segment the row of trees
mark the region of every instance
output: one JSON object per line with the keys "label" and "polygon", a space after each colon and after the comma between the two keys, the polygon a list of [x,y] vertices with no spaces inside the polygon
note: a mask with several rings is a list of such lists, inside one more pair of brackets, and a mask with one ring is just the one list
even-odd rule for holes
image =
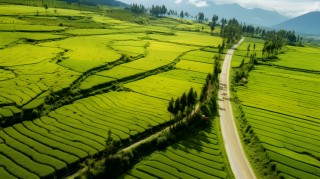
{"label": "row of trees", "polygon": [[247,82],[248,75],[251,70],[253,69],[255,64],[257,64],[257,61],[256,54],[251,54],[250,57],[250,59],[248,63],[245,63],[243,59],[238,69],[235,70],[234,81],[235,83],[242,84]]}
{"label": "row of trees", "polygon": [[271,40],[269,39],[274,38],[275,34],[279,35],[277,36],[283,39],[281,40],[284,40],[284,43],[286,43],[290,45],[302,45],[302,42],[303,38],[298,35],[298,36],[296,35],[294,31],[290,31],[282,30],[276,31],[274,30],[270,31],[263,29],[259,27],[255,27],[251,25],[247,25],[245,23],[242,27],[242,32],[246,34],[247,35],[253,36],[257,36],[262,38],[266,40]]}
{"label": "row of trees", "polygon": [[[194,17],[190,15],[187,11],[183,11],[183,10],[179,13],[176,11],[170,9],[170,10],[167,9],[165,5],[159,6],[161,5],[152,5],[151,8],[146,8],[144,5],[140,4],[131,4],[130,11],[136,14],[144,14],[148,13],[154,16],[158,16],[157,17],[166,15],[171,16],[171,15],[176,16],[182,18],[190,18],[188,17],[194,18],[199,22],[201,23],[208,20],[205,16],[203,12],[200,12],[195,16]],[[214,26],[216,26],[215,24]]]}
{"label": "row of trees", "polygon": [[224,40],[221,46],[219,43],[218,48],[218,53],[223,54],[225,47],[225,42]]}
{"label": "row of trees", "polygon": [[160,16],[165,16],[167,13],[167,9],[165,5],[159,6],[161,5],[152,5],[152,7],[151,8],[147,8],[141,4],[132,4],[130,8],[130,11],[136,14],[144,14],[148,12],[152,15],[159,17]]}
{"label": "row of trees", "polygon": [[135,13],[136,14],[144,14],[148,11],[147,10],[142,4],[137,5],[139,4],[132,4],[130,8],[131,12]]}
{"label": "row of trees", "polygon": [[200,96],[200,101],[203,102],[204,102],[209,95],[210,94],[216,95],[218,90],[217,91],[218,87],[219,83],[218,84],[219,78],[218,80],[219,75],[221,72],[221,62],[222,58],[220,54],[217,54],[214,58],[214,69],[212,74],[208,73],[210,74],[207,75],[206,82],[202,88]]}
{"label": "row of trees", "polygon": [[293,45],[297,45],[296,44],[298,40],[298,45],[301,45],[302,37],[298,36],[298,39],[296,36],[294,31],[289,31],[281,30],[277,31],[273,30],[274,31],[269,31],[265,32],[264,38],[265,40],[264,46],[262,52],[262,57],[266,59],[273,58],[280,53],[280,52],[282,48],[285,44]]}
{"label": "row of trees", "polygon": [[222,19],[221,22],[222,22],[221,27],[221,32],[220,34],[222,37],[227,39],[227,42],[228,44],[233,43],[241,37],[242,33],[242,25],[234,18],[227,21],[226,19]]}
{"label": "row of trees", "polygon": [[186,108],[187,110],[187,115],[189,115],[197,102],[197,92],[192,89],[194,88],[191,88],[188,93],[189,94],[183,93],[182,95],[179,99],[179,96],[175,101],[173,97],[169,102],[167,110],[175,117],[180,113],[181,116],[183,116]]}
{"label": "row of trees", "polygon": [[[206,82],[203,86],[201,91],[200,98],[200,102],[203,103],[207,100],[206,99],[210,97],[210,93],[212,97],[213,95],[215,100],[217,95],[218,94],[219,84],[219,75],[221,72],[221,63],[222,59],[221,55],[223,52],[223,48],[221,52],[219,48],[219,54],[215,55],[214,60],[214,69],[212,74],[210,73],[207,75]],[[188,93],[189,94],[183,93],[182,95],[179,99],[179,97],[174,100],[174,98],[171,99],[168,104],[167,110],[175,117],[180,113],[182,117],[184,113],[186,108],[187,108],[187,115],[190,115],[195,106],[197,102],[197,93],[191,88]],[[224,48],[225,44],[223,41],[223,44],[218,46]],[[216,107],[216,99],[215,101],[214,99],[215,104],[210,106],[212,106]],[[216,109],[212,109],[210,110],[214,110]]]}
{"label": "row of trees", "polygon": [[149,11],[151,15],[157,16],[157,17],[161,16],[165,16],[167,12],[167,7],[166,9],[165,5],[160,6],[158,5],[154,6],[153,4]]}
{"label": "row of trees", "polygon": [[215,28],[218,24],[217,25],[218,17],[219,16],[215,15],[212,17],[212,20],[209,24],[211,31],[212,32],[213,32]]}
{"label": "row of trees", "polygon": [[196,14],[196,21],[202,23],[203,21],[207,21],[207,18],[206,20],[205,16],[203,12],[199,12],[197,16]]}

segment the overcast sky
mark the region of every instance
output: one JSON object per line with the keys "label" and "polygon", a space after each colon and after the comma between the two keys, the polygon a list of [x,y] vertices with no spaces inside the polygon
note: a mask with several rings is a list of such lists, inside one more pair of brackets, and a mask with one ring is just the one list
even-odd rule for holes
{"label": "overcast sky", "polygon": [[[179,4],[185,2],[192,4],[199,8],[206,6],[210,6],[208,4],[209,1],[213,1],[217,4],[223,4],[236,3],[244,7],[249,8],[260,8],[273,11],[276,11],[281,14],[286,16],[293,17],[301,15],[309,12],[316,11],[320,11],[320,0],[165,0],[168,1],[175,1],[175,3]],[[131,3],[142,3],[148,1],[153,1],[151,0],[120,0],[122,1],[130,4]]]}

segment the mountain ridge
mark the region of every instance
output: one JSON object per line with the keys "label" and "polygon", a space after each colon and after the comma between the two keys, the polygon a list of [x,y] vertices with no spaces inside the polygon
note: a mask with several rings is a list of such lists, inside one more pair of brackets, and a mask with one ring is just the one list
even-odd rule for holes
{"label": "mountain ridge", "polygon": [[320,18],[320,11],[313,11],[315,12],[310,12],[300,16],[293,18],[281,23],[274,26],[274,28],[279,29],[289,30],[293,30],[298,33],[309,34],[316,35],[320,35],[320,23],[318,23]]}
{"label": "mountain ridge", "polygon": [[[234,3],[230,4],[217,4],[213,2],[207,1],[208,6],[204,7],[198,7],[185,1],[177,4],[174,0],[147,0],[143,1],[137,2],[138,4],[142,4],[147,7],[151,7],[153,5],[160,5],[164,4],[168,9],[172,9],[178,11],[178,12],[182,11],[186,11],[190,14],[195,15],[199,13],[199,12],[203,12],[210,20],[214,14],[219,15],[219,22],[223,18],[229,19],[234,18],[238,19],[241,22],[254,25],[271,27],[275,25],[285,21],[289,19],[289,18],[278,13],[279,12],[265,10],[260,8],[256,8],[250,9],[243,7],[238,4]],[[119,0],[127,3],[134,2],[131,0],[131,1]]]}

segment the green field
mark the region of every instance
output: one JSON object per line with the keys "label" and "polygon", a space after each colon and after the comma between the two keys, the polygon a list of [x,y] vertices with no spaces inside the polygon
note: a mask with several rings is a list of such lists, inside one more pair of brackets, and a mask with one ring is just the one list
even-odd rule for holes
{"label": "green field", "polygon": [[[92,12],[66,9],[37,7],[17,5],[6,5],[0,4],[0,154],[0,178],[59,178],[78,167],[85,159],[100,155],[106,148],[109,129],[115,141],[126,142],[139,135],[167,122],[171,119],[167,106],[169,100],[189,91],[192,86],[199,94],[209,72],[213,72],[213,58],[217,53],[217,46],[222,43],[222,37],[211,36],[209,27],[205,25],[203,32],[190,32],[202,28],[203,24],[193,22],[188,25],[176,19],[166,18],[150,20],[150,24],[144,26],[124,21]],[[215,176],[224,178],[228,175],[225,171],[216,140],[215,130],[212,129],[198,136],[208,135],[208,139],[213,142],[213,148],[204,142],[209,153],[203,153],[204,157],[212,154],[214,161],[196,166],[215,167],[207,172],[201,172],[203,176]],[[193,149],[194,162],[208,162]],[[171,155],[182,155],[179,153]]]}
{"label": "green field", "polygon": [[219,135],[216,131],[218,130],[216,125],[214,122],[212,126],[205,130],[200,132],[195,136],[181,141],[169,147],[162,151],[157,152],[153,154],[146,159],[137,164],[135,167],[120,177],[124,179],[129,178],[231,178],[230,174],[228,174],[228,168],[223,154],[222,154]]}
{"label": "green field", "polygon": [[[223,59],[225,54],[217,48],[231,39],[220,37],[221,26],[217,26],[212,33],[208,22],[199,23],[188,19],[167,17],[157,17],[146,14],[135,14],[123,8],[100,6],[87,6],[75,3],[71,4],[54,0],[37,1],[33,0],[0,0],[0,179],[13,178],[63,178],[82,167],[92,169],[91,160],[99,163],[101,158],[108,157],[113,148],[125,147],[154,134],[186,116],[188,124],[192,122],[184,112],[173,115],[168,112],[168,102],[181,96],[192,88],[197,94],[199,100],[200,94],[212,90],[214,83],[208,83],[218,55]],[[242,115],[238,122],[247,153],[258,178],[270,176],[282,178],[320,178],[320,60],[320,48],[307,46],[284,46],[276,57],[269,59],[263,59],[262,54],[264,40],[246,37],[244,41],[235,51],[231,64],[234,71],[239,69],[242,61],[249,62],[250,56],[256,54],[257,60],[252,71],[245,75],[248,83],[232,84],[233,95],[237,96],[235,105],[243,114],[236,110],[235,115]],[[137,163],[129,171],[125,171],[120,178],[234,178],[223,145],[218,119],[214,119],[211,125],[200,131],[195,124],[196,135],[174,139],[175,143],[153,153],[130,163]],[[209,110],[200,102],[195,105],[195,109]],[[188,106],[191,118],[196,113]],[[107,143],[111,137],[114,143]],[[45,8],[43,2],[50,6]]]}
{"label": "green field", "polygon": [[[243,59],[245,63],[249,61],[250,59],[250,55],[256,54],[257,56],[257,58],[262,58],[262,51],[264,43],[264,41],[260,39],[250,38],[251,37],[246,37],[243,42],[239,45],[233,55],[231,65],[233,67],[238,67],[241,63]],[[248,54],[248,47],[250,44],[250,50]],[[255,48],[254,50],[254,46],[255,44]]]}
{"label": "green field", "polygon": [[241,103],[247,122],[251,127],[250,132],[254,134],[259,140],[264,148],[270,162],[279,177],[290,178],[320,178],[320,164],[319,159],[320,147],[319,143],[320,133],[320,87],[320,77],[318,69],[320,68],[317,57],[320,50],[312,47],[296,47],[288,46],[284,54],[279,54],[279,60],[274,61],[255,66],[248,79],[248,85],[236,87],[236,93]]}

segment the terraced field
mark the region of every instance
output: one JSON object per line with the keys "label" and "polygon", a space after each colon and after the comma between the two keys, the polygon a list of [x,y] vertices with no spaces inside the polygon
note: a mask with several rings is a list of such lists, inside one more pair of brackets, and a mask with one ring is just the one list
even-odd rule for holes
{"label": "terraced field", "polygon": [[[231,65],[233,67],[238,67],[241,63],[243,59],[245,63],[249,61],[250,59],[250,55],[255,54],[257,55],[257,58],[262,58],[262,50],[264,45],[264,41],[263,40],[254,38],[246,37],[243,42],[239,45],[234,53],[232,58]],[[248,52],[248,47],[250,45],[250,49]]]}
{"label": "terraced field", "polygon": [[[181,95],[192,87],[199,93],[208,73],[213,71],[213,57],[217,52],[216,48],[223,40],[219,37],[211,36],[207,25],[203,33],[189,32],[173,30],[182,23],[174,19],[163,18],[155,20],[148,27],[99,15],[91,12],[72,10],[33,7],[29,6],[0,5],[0,159],[0,178],[57,178],[62,177],[68,172],[74,169],[87,158],[97,156],[105,150],[109,130],[111,130],[113,139],[117,141],[127,142],[140,134],[151,131],[158,126],[166,124],[170,119],[170,115],[167,111],[168,100]],[[202,176],[226,176],[220,158],[219,149],[215,148],[216,138],[213,129],[198,136],[208,135],[208,152],[214,152],[216,161],[211,163],[217,169],[212,169],[209,174],[204,172]],[[198,156],[195,161],[206,161]],[[200,25],[194,24],[189,28],[200,27]],[[165,22],[171,22],[168,27]]]}
{"label": "terraced field", "polygon": [[228,174],[226,164],[221,149],[220,140],[216,131],[217,130],[215,124],[211,124],[213,125],[204,131],[199,132],[199,134],[193,137],[181,141],[167,148],[163,151],[157,152],[138,164],[131,170],[120,177],[124,179],[139,178],[231,178]]}
{"label": "terraced field", "polygon": [[237,95],[241,102],[247,120],[251,127],[250,131],[258,137],[266,151],[268,157],[273,167],[277,172],[278,176],[286,178],[320,178],[320,164],[319,160],[320,146],[320,87],[320,77],[318,69],[320,68],[317,57],[309,54],[318,54],[320,50],[309,47],[287,47],[290,49],[284,54],[279,55],[280,61],[270,62],[276,66],[259,65],[251,72],[248,80],[248,84],[242,87],[237,87]]}
{"label": "terraced field", "polygon": [[[5,160],[13,160],[14,164],[7,163],[5,162],[0,164],[11,173],[15,167],[40,177],[48,177],[56,173],[56,175],[63,174],[67,169],[75,166],[82,160],[87,157],[96,155],[104,150],[108,132],[111,128],[114,140],[126,139],[147,129],[165,122],[169,120],[169,114],[163,108],[167,106],[167,101],[161,100],[130,92],[113,92],[82,99],[51,112],[46,116],[34,120],[21,123],[5,128],[0,132],[1,142],[0,152]],[[19,173],[13,172],[16,177],[19,177]],[[35,169],[28,168],[30,165]]]}
{"label": "terraced field", "polygon": [[[276,65],[292,68],[295,68],[303,70],[307,70],[314,71],[319,73],[319,68],[320,64],[319,60],[314,57],[318,57],[320,55],[320,51],[318,48],[304,47],[292,47],[288,46],[287,49],[288,53],[282,54],[279,55],[280,60],[272,63]],[[299,60],[302,59],[304,60]]]}

